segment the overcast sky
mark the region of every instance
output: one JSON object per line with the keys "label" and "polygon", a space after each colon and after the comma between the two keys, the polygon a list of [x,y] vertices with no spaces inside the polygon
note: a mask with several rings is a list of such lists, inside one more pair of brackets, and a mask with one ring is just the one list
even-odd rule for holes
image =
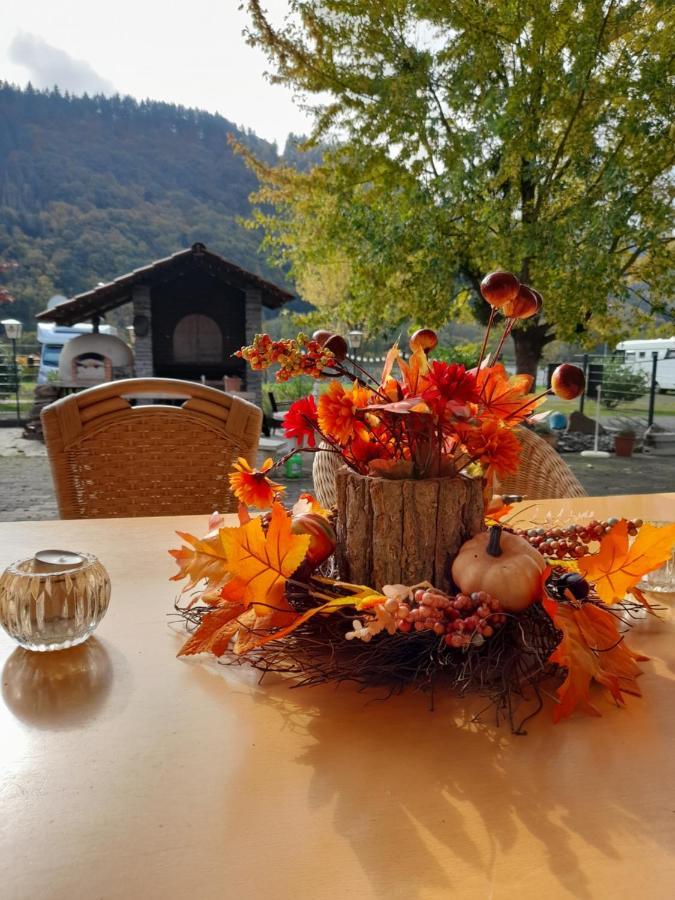
{"label": "overcast sky", "polygon": [[[24,85],[30,80],[35,87],[50,87],[55,84],[74,93],[95,92],[128,94],[139,99],[150,98],[218,112],[236,124],[252,128],[259,136],[278,142],[282,150],[288,132],[305,133],[309,131],[308,119],[294,104],[291,90],[269,84],[263,76],[268,65],[263,53],[248,46],[241,32],[247,23],[246,14],[238,10],[239,0],[198,0],[189,4],[172,0],[118,0],[106,4],[90,0],[3,0],[1,8],[0,79]],[[287,7],[286,0],[267,0],[266,6],[277,19]]]}

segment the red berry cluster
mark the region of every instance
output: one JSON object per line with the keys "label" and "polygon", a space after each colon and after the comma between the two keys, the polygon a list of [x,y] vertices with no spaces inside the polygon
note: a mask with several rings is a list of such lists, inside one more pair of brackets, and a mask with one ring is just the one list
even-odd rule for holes
{"label": "red berry cluster", "polygon": [[484,591],[468,594],[459,594],[455,597],[449,596],[434,588],[416,590],[414,594],[414,604],[400,603],[395,613],[396,626],[399,631],[404,632],[432,630],[444,639],[445,643],[451,648],[465,648],[473,644],[477,646],[493,635],[496,628],[500,627],[506,620],[506,615],[502,614],[500,602]]}
{"label": "red berry cluster", "polygon": [[[589,545],[595,542],[599,542],[619,521],[615,516],[605,521],[592,520],[585,524],[548,528],[517,529],[514,533],[525,538],[536,549],[545,556],[560,559],[578,559],[590,553]],[[634,537],[643,523],[642,519],[628,520],[628,533]]]}
{"label": "red berry cluster", "polygon": [[251,345],[242,348],[234,354],[246,360],[254,370],[264,370],[275,364],[280,367],[275,376],[275,381],[284,382],[294,377],[304,375],[316,378],[321,376],[326,368],[333,366],[336,358],[333,352],[316,341],[300,333],[296,339],[285,339],[274,341],[266,334],[257,334]]}

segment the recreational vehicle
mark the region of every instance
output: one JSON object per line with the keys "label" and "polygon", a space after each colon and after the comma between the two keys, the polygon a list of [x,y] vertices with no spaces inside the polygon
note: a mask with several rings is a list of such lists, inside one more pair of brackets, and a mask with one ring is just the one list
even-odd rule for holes
{"label": "recreational vehicle", "polygon": [[657,390],[662,393],[675,390],[675,336],[670,338],[646,340],[628,340],[620,342],[616,347],[617,351],[623,352],[625,365],[632,370],[642,372],[651,380],[653,361],[653,354],[657,353],[657,370],[656,374]]}

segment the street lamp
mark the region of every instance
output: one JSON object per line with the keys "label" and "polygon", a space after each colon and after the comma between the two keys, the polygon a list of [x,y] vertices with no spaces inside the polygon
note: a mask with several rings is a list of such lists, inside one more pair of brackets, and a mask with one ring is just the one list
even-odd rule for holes
{"label": "street lamp", "polygon": [[13,364],[16,405],[17,423],[21,424],[19,396],[19,376],[17,363],[16,342],[22,337],[23,326],[20,321],[13,319],[5,319],[0,322],[4,327],[6,336],[12,343],[12,348]]}
{"label": "street lamp", "polygon": [[353,330],[348,332],[349,344],[352,349],[357,350],[361,347],[363,341],[364,333],[358,330]]}

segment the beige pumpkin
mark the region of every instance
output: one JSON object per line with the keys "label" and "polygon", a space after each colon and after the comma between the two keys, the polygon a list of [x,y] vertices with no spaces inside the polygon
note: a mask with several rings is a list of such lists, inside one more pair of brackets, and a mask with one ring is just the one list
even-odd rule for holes
{"label": "beige pumpkin", "polygon": [[463,544],[452,566],[452,577],[454,582],[463,593],[469,594],[482,590],[499,600],[504,611],[517,613],[527,608],[541,595],[541,575],[547,566],[543,556],[522,537],[503,531],[500,525],[494,525],[486,532],[482,532]]}

